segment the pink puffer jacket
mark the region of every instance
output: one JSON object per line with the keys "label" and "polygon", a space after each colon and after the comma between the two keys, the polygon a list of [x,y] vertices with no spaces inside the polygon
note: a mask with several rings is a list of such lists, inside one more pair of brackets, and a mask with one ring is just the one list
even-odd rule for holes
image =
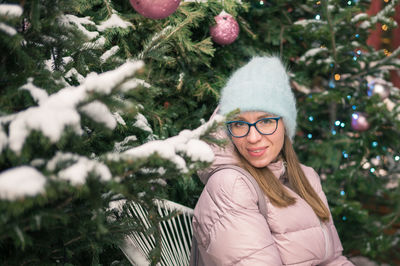
{"label": "pink puffer jacket", "polygon": [[[258,199],[255,189],[249,181],[237,171],[230,169],[221,170],[209,177],[212,170],[219,166],[237,164],[231,153],[232,146],[225,149],[213,147],[216,158],[212,166],[200,174],[201,181],[206,184],[195,208],[193,222],[194,234],[197,240],[200,254],[200,264],[208,266],[219,265],[246,265],[250,266],[267,265],[354,265],[342,255],[342,246],[332,220],[326,223],[322,223],[309,205],[294,192],[288,189],[297,200],[295,204],[286,208],[279,208],[271,204],[267,197],[265,197],[268,210],[268,223],[259,211],[257,203]],[[304,172],[313,187],[325,204],[328,205],[318,174],[310,167],[302,166]],[[280,178],[285,169],[281,161],[280,161],[269,166],[276,177]]]}

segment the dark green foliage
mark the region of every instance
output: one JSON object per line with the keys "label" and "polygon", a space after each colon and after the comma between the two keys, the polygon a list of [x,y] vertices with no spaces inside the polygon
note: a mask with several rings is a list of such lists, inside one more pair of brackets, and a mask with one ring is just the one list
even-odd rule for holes
{"label": "dark green foliage", "polygon": [[[362,28],[359,24],[373,19],[355,16],[368,9],[370,1],[355,1],[349,6],[348,1],[244,1],[240,3],[235,1],[183,2],[174,14],[162,20],[146,19],[134,11],[127,0],[56,0],[12,1],[24,5],[22,17],[0,16],[0,21],[16,29],[18,33],[11,36],[0,29],[0,115],[0,133],[9,134],[10,124],[6,117],[40,104],[28,91],[19,89],[32,77],[32,84],[51,95],[68,86],[80,87],[83,78],[92,72],[101,73],[115,69],[130,59],[142,59],[146,65],[134,75],[144,84],[127,91],[117,83],[110,94],[94,93],[78,104],[82,135],[66,126],[60,139],[54,143],[38,130],[32,130],[19,154],[7,146],[1,150],[0,171],[24,165],[33,166],[47,178],[46,193],[13,201],[0,200],[0,258],[8,265],[52,265],[60,263],[67,265],[130,265],[118,248],[123,235],[133,230],[153,235],[159,240],[159,218],[152,203],[152,198],[167,198],[193,208],[203,188],[195,172],[208,165],[203,162],[193,162],[185,154],[180,154],[192,168],[186,173],[180,172],[175,164],[157,154],[144,158],[114,160],[109,156],[154,140],[161,140],[178,135],[183,129],[195,129],[208,119],[217,105],[220,91],[232,72],[244,64],[254,55],[276,54],[286,62],[291,73],[298,109],[298,130],[294,144],[302,163],[315,167],[320,175],[346,255],[362,255],[381,262],[391,263],[399,253],[393,252],[396,239],[392,226],[399,223],[399,186],[386,186],[398,182],[399,132],[399,95],[393,87],[389,98],[396,106],[390,110],[379,96],[368,97],[368,77],[389,80],[389,73],[382,66],[400,67],[395,59],[400,53],[399,48],[389,57],[365,44],[374,23]],[[109,169],[113,178],[109,181],[101,181],[93,168],[85,184],[73,185],[60,179],[60,172],[73,164],[78,159],[61,160],[55,169],[49,169],[48,163],[57,153],[71,154],[104,163]],[[223,46],[213,43],[209,35],[209,27],[222,9],[233,15],[240,25],[240,36],[232,45]],[[95,100],[103,102],[112,113],[117,112],[125,122],[110,130],[79,109]],[[148,231],[139,222],[128,215],[129,211],[119,212],[108,209],[109,203],[117,199],[133,200],[147,208],[152,226]],[[351,129],[351,114],[355,111],[366,112],[371,128],[363,133]],[[73,15],[79,18],[88,17],[92,23],[81,25],[85,30],[99,34],[92,39],[73,23],[59,23],[60,15]],[[117,27],[99,31],[98,26],[112,16],[114,11],[130,25],[125,28]],[[136,124],[139,114],[146,116],[151,132]],[[394,28],[393,22],[383,19],[392,15],[394,8],[376,19]],[[100,57],[114,46],[120,47],[118,51],[105,61]],[[160,258],[160,244],[151,253],[153,266]],[[116,147],[129,136],[134,136],[119,151]],[[200,139],[211,141],[207,134]],[[335,80],[335,74],[341,74],[340,80]],[[152,182],[161,178],[166,183]],[[95,44],[103,39],[104,45]],[[392,0],[387,6],[398,3]],[[321,20],[315,20],[317,13]]]}

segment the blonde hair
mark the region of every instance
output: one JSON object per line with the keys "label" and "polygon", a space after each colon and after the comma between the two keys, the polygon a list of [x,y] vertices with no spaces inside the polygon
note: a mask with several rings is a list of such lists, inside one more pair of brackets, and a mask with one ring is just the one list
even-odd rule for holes
{"label": "blonde hair", "polygon": [[[309,204],[321,221],[329,221],[330,217],[330,213],[326,205],[322,201],[309,182],[302,169],[289,137],[285,135],[284,144],[279,156],[286,164],[286,169],[285,174],[287,175],[290,187],[303,199]],[[279,180],[267,167],[261,168],[257,168],[251,165],[236,149],[236,154],[239,158],[240,166],[248,171],[255,179],[264,193],[265,193],[273,205],[279,207],[286,207],[295,204],[296,200]]]}

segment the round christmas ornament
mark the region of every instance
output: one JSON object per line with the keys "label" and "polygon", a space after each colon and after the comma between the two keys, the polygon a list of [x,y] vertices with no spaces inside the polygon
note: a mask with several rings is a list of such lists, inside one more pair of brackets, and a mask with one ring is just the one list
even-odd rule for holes
{"label": "round christmas ornament", "polygon": [[180,3],[180,0],[130,0],[130,3],[135,10],[139,13],[145,17],[153,19],[162,19],[167,17],[176,11]]}
{"label": "round christmas ornament", "polygon": [[351,126],[353,130],[358,131],[365,131],[369,129],[369,123],[365,114],[358,112],[356,112],[352,114]]}
{"label": "round christmas ornament", "polygon": [[368,84],[368,90],[367,92],[368,96],[371,96],[376,94],[379,95],[382,100],[388,98],[390,93],[389,87],[383,84],[373,81],[369,83]]}
{"label": "round christmas ornament", "polygon": [[216,24],[210,27],[210,33],[213,41],[221,45],[227,45],[232,43],[235,41],[239,34],[239,26],[236,20],[229,14],[224,11],[223,10],[220,14],[214,17]]}

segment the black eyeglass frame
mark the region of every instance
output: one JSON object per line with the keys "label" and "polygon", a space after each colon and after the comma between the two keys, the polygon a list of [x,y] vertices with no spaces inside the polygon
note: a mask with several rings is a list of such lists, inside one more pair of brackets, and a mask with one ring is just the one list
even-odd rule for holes
{"label": "black eyeglass frame", "polygon": [[[237,121],[229,121],[225,123],[227,127],[229,134],[233,137],[237,138],[241,138],[246,137],[249,133],[252,126],[254,126],[257,131],[258,132],[262,135],[271,135],[275,133],[278,127],[279,121],[282,117],[270,117],[266,118],[262,118],[253,123],[251,123],[244,121],[239,120]],[[263,133],[257,128],[256,124],[261,121],[265,121],[266,120],[275,120],[276,122],[276,126],[272,133]],[[235,136],[232,132],[230,126],[230,124],[237,123],[237,122],[244,123],[248,125],[248,130],[246,134],[242,136]]]}

